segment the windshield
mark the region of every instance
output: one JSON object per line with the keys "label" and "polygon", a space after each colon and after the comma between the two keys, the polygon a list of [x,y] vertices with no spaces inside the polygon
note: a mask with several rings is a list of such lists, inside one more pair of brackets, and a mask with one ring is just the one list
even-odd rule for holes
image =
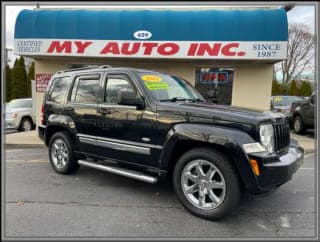
{"label": "windshield", "polygon": [[32,108],[32,100],[13,100],[8,103],[7,102],[6,109],[23,108]]}
{"label": "windshield", "polygon": [[300,100],[304,100],[304,98],[303,97],[295,96],[275,96],[273,102],[274,106],[289,106],[293,103],[292,102]]}
{"label": "windshield", "polygon": [[143,83],[144,87],[148,93],[151,97],[153,99],[157,101],[194,101],[204,101],[203,97],[197,92],[195,88],[190,85],[187,81],[183,80],[180,78],[166,74],[160,73],[145,73],[141,72],[143,73],[139,73],[140,78]]}

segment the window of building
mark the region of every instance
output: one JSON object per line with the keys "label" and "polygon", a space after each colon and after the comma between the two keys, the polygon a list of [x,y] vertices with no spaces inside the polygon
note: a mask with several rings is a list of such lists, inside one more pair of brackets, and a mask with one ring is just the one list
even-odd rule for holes
{"label": "window of building", "polygon": [[132,86],[129,81],[125,77],[117,76],[113,76],[115,77],[110,76],[107,80],[106,88],[104,97],[104,101],[107,103],[117,103],[118,98],[118,94],[120,90],[125,91],[130,91],[135,92],[134,88]]}
{"label": "window of building", "polygon": [[50,90],[48,92],[47,100],[56,103],[60,104],[64,102],[67,90],[70,83],[70,78],[68,77],[61,77],[59,78],[55,78],[52,83]]}
{"label": "window of building", "polygon": [[206,100],[212,101],[214,103],[227,105],[231,105],[232,99],[232,93],[234,74],[234,68],[199,67],[197,67],[195,73],[196,80],[195,85],[196,88]]}
{"label": "window of building", "polygon": [[96,103],[97,101],[99,85],[99,76],[82,76],[77,78],[72,93],[71,98],[74,102],[81,103]]}

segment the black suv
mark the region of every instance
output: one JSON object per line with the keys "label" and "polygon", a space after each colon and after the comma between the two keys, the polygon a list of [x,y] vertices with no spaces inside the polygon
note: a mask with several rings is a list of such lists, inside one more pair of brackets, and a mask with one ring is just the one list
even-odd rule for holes
{"label": "black suv", "polygon": [[155,183],[163,177],[169,178],[179,199],[187,209],[198,216],[208,219],[219,219],[237,207],[244,189],[254,194],[266,193],[287,182],[302,164],[304,151],[295,141],[290,140],[288,118],[277,112],[261,112],[216,105],[208,102],[189,84],[179,77],[154,71],[129,68],[114,68],[106,66],[61,71],[53,75],[43,101],[41,121],[39,128],[39,136],[49,147],[49,158],[54,171],[63,174],[69,174],[74,172],[82,165],[106,171],[151,183]]}

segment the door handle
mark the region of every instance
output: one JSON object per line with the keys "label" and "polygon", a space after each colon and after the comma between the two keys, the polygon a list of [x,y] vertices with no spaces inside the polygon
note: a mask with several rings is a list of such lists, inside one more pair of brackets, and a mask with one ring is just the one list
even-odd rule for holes
{"label": "door handle", "polygon": [[74,111],[74,108],[72,107],[64,107],[63,110],[66,111]]}
{"label": "door handle", "polygon": [[98,110],[99,113],[106,114],[111,114],[112,112],[113,111],[109,108],[105,107],[99,107]]}

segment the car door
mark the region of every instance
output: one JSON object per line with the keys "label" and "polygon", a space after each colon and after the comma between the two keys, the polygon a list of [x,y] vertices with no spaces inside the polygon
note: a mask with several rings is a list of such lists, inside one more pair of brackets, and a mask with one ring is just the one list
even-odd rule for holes
{"label": "car door", "polygon": [[72,117],[76,127],[77,131],[77,135],[80,141],[79,146],[79,151],[86,153],[95,153],[95,141],[97,133],[96,123],[97,108],[99,92],[99,88],[101,73],[89,73],[87,74],[82,74],[74,76],[74,81],[72,90],[69,96],[67,104],[64,109],[66,114]]}
{"label": "car door", "polygon": [[99,155],[109,159],[115,159],[115,160],[138,164],[151,167],[155,165],[155,160],[160,156],[160,147],[152,144],[154,132],[156,129],[156,114],[146,109],[139,110],[137,106],[123,105],[117,104],[118,94],[120,90],[132,91],[138,94],[138,91],[132,79],[128,73],[118,72],[108,72],[102,85],[104,90],[102,94],[101,103],[98,104],[97,123],[98,132],[97,139],[97,148]]}

